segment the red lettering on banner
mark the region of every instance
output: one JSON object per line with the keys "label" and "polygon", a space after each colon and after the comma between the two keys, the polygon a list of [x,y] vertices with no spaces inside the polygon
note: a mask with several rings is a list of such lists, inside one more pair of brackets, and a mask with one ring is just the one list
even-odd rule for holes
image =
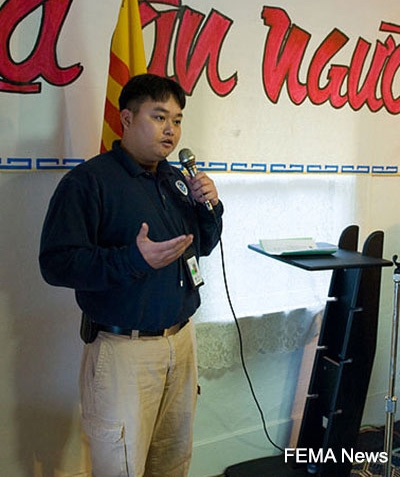
{"label": "red lettering on banner", "polygon": [[[311,39],[310,33],[293,23],[284,9],[276,7],[263,7],[261,18],[269,29],[265,43],[262,71],[263,84],[266,95],[273,103],[277,103],[285,83],[290,100],[296,105],[302,104],[307,97],[315,106],[328,102],[336,109],[348,104],[355,112],[365,105],[374,113],[383,107],[392,114],[400,114],[400,95],[394,91],[398,84],[397,74],[400,67],[400,46],[396,46],[392,34],[400,34],[400,26],[386,22],[381,23],[379,30],[388,34],[385,42],[377,41],[372,54],[371,44],[362,38],[358,39],[349,64],[334,64],[334,57],[349,43],[349,38],[337,28],[333,29],[315,50],[308,65],[304,65],[304,58]],[[182,0],[139,0],[142,28],[151,25],[155,28],[154,45],[148,67],[149,72],[172,78],[179,82],[187,94],[192,94],[204,70],[210,86],[215,93],[221,96],[230,95],[237,83],[237,71],[226,78],[220,76],[219,65],[224,41],[234,21],[214,9],[207,15],[182,5]],[[61,67],[58,62],[56,49],[61,30],[73,0],[5,0],[0,8],[0,92],[39,93],[41,88],[40,78],[56,86],[64,86],[76,80],[84,68],[78,63],[68,67]],[[15,30],[26,17],[40,7],[42,14],[38,37],[30,55],[18,63],[13,60],[10,48],[11,39]]]}
{"label": "red lettering on banner", "polygon": [[[215,93],[221,96],[229,94],[237,84],[237,76],[236,72],[226,79],[221,79],[218,69],[218,62],[221,52],[223,42],[233,21],[213,9],[206,20],[203,14],[187,7],[182,6],[180,0],[160,0],[153,2],[179,7],[175,10],[156,11],[151,5],[152,0],[139,2],[142,24],[143,28],[154,21],[155,25],[155,41],[151,59],[148,66],[149,72],[169,77],[168,71],[171,48],[173,48],[173,75],[170,76],[180,83],[187,94],[192,94],[204,68],[210,86]],[[171,45],[175,32],[176,36],[175,44]]]}
{"label": "red lettering on banner", "polygon": [[360,38],[357,43],[351,64],[348,81],[349,101],[352,108],[356,110],[360,109],[365,102],[371,111],[375,112],[382,108],[383,104],[383,98],[376,97],[376,88],[379,78],[387,60],[396,48],[392,37],[388,37],[385,44],[378,41],[376,47],[371,64],[363,85],[359,90],[358,87],[363,68],[365,64],[365,60],[371,46],[371,44]]}
{"label": "red lettering on banner", "polygon": [[320,86],[320,80],[323,70],[331,59],[347,42],[348,38],[335,28],[328,36],[317,50],[314,55],[309,68],[307,80],[307,87],[310,100],[315,104],[321,104],[330,99],[332,105],[338,108],[344,105],[347,100],[347,96],[341,96],[340,91],[345,77],[347,73],[347,68],[336,67],[331,69],[328,74],[328,84],[322,88]]}
{"label": "red lettering on banner", "polygon": [[384,100],[386,108],[387,106],[388,111],[394,114],[398,114],[400,111],[400,96],[396,100],[393,96],[392,90],[392,86],[394,83],[394,77],[400,65],[400,47],[397,47],[394,52],[390,57],[388,61],[384,70],[382,81],[382,93]]}
{"label": "red lettering on banner", "polygon": [[[295,26],[291,28],[290,34],[287,35],[290,24],[290,20],[285,11],[278,8],[271,8],[265,7],[263,10],[264,23],[270,27],[265,48],[263,64],[263,74],[264,86],[267,96],[272,102],[277,103],[284,81],[287,81],[289,95],[292,101],[296,104],[301,104],[305,99],[307,94],[306,85],[301,83],[298,77],[301,63],[302,63],[304,54],[311,35],[303,30]],[[285,48],[281,49],[284,42]]]}
{"label": "red lettering on banner", "polygon": [[173,33],[178,12],[176,11],[166,11],[156,19],[156,39],[153,50],[151,59],[148,66],[148,72],[162,76],[168,77],[167,67],[168,65],[169,53],[171,45],[170,44]]}
{"label": "red lettering on banner", "polygon": [[[41,89],[41,83],[36,81],[40,76],[48,82],[57,86],[63,86],[75,81],[84,69],[79,63],[66,68],[60,67],[57,60],[56,47],[58,38],[65,19],[73,0],[15,0],[7,0],[0,9],[0,91],[24,93],[39,93]],[[41,5],[43,10],[39,36],[32,52],[24,61],[17,63],[13,61],[9,47],[10,39],[15,29],[26,17]]]}
{"label": "red lettering on banner", "polygon": [[[237,83],[237,77],[236,73],[226,80],[221,80],[218,71],[218,60],[224,39],[233,21],[212,10],[202,28],[201,32],[198,34],[200,25],[205,16],[188,8],[184,12],[178,34],[175,55],[175,69],[178,80],[187,93],[191,94],[195,85],[199,78],[202,70],[206,67],[208,80],[210,85],[216,94],[224,96],[230,93]],[[197,35],[196,41],[193,39]]]}
{"label": "red lettering on banner", "polygon": [[[360,38],[357,43],[349,66],[336,64],[329,66],[334,56],[342,49],[349,39],[346,35],[337,29],[333,30],[317,48],[309,64],[305,84],[300,81],[300,71],[311,34],[290,23],[290,18],[283,9],[272,7],[264,7],[261,15],[265,25],[270,28],[266,39],[262,69],[264,90],[267,96],[272,102],[277,103],[284,83],[286,82],[289,97],[294,104],[301,104],[307,96],[312,103],[318,105],[329,101],[333,107],[340,108],[347,103],[356,111],[366,104],[373,113],[384,107],[392,114],[400,114],[400,96],[394,97],[393,87],[400,64],[400,46],[396,47],[393,37],[389,35],[384,43],[378,41],[369,67],[365,73],[366,60],[371,44]],[[400,27],[383,21],[379,30],[394,33],[400,33]],[[327,69],[325,86],[321,86],[323,71]],[[379,86],[381,94],[378,98]]]}

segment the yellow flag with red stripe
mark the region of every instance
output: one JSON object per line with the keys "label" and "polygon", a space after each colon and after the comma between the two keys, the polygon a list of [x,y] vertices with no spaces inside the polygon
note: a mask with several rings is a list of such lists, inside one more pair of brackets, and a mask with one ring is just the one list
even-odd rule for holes
{"label": "yellow flag with red stripe", "polygon": [[122,137],[122,127],[120,122],[118,98],[124,85],[133,76],[147,72],[141,21],[139,9],[138,0],[123,0],[120,8],[118,20],[114,32],[111,44],[108,79],[103,124],[101,147],[101,153],[111,149],[113,141]]}

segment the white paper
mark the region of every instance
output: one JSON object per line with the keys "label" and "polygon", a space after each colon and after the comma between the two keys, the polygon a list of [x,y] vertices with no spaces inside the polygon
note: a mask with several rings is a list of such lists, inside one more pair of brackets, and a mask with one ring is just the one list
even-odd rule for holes
{"label": "white paper", "polygon": [[291,253],[307,252],[317,248],[316,242],[312,238],[308,237],[302,237],[298,238],[272,239],[264,239],[260,240],[260,244],[264,251],[269,254],[274,255],[279,255],[287,253]]}

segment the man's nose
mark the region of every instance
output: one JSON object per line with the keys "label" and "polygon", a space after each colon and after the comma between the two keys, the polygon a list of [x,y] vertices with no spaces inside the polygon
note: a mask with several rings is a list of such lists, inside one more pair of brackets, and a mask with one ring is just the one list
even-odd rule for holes
{"label": "man's nose", "polygon": [[173,135],[176,133],[176,127],[172,120],[167,120],[165,124],[165,130],[164,130],[166,134]]}

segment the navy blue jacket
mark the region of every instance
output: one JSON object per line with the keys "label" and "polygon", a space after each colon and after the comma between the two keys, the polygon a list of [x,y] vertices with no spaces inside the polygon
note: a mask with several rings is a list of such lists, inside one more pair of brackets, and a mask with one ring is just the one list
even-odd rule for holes
{"label": "navy blue jacket", "polygon": [[[116,141],[111,151],[96,157],[76,167],[62,178],[50,202],[41,237],[40,264],[43,277],[51,285],[74,288],[78,305],[91,319],[99,323],[140,330],[156,330],[166,328],[186,319],[194,313],[200,303],[199,290],[193,290],[186,276],[182,288],[179,283],[182,276],[182,261],[178,260],[163,268],[156,270],[149,266],[136,246],[136,237],[143,221],[149,224],[149,238],[154,241],[164,241],[182,234],[192,233],[194,237],[192,246],[197,257],[209,254],[218,242],[218,233],[214,218],[203,205],[196,203],[184,186],[185,182],[183,174],[165,160],[159,163],[156,176],[146,172]],[[223,207],[220,201],[214,209],[221,229]]]}

